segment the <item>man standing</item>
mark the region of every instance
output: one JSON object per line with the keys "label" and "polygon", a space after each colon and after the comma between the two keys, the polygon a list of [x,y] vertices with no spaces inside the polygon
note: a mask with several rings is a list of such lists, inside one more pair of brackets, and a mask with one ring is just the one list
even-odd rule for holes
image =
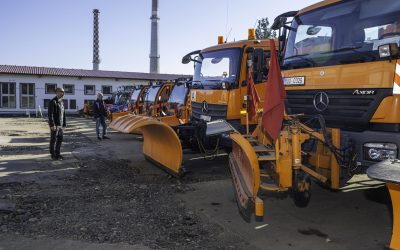
{"label": "man standing", "polygon": [[[107,114],[106,107],[105,109],[105,104],[103,100],[103,95],[100,91],[97,95],[97,100],[94,102],[93,107],[94,116],[96,119],[96,132],[98,140],[106,139],[110,139],[110,138],[106,136],[107,131],[106,133],[107,126],[105,121]],[[102,137],[100,137],[100,123],[103,129]]]}
{"label": "man standing", "polygon": [[66,126],[66,120],[65,111],[62,99],[64,95],[64,88],[56,88],[56,96],[50,101],[48,109],[48,114],[50,131],[51,135],[50,142],[50,152],[52,160],[63,160],[63,158],[60,154],[60,150],[63,138],[63,130]]}

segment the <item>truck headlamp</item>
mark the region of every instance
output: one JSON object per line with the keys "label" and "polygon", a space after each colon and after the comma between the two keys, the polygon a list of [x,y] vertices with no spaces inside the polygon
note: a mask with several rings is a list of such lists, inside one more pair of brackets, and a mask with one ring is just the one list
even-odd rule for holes
{"label": "truck headlamp", "polygon": [[398,150],[397,145],[392,143],[367,143],[363,145],[364,158],[367,160],[372,161],[380,161],[388,159],[393,159],[397,158],[397,154]]}
{"label": "truck headlamp", "polygon": [[396,43],[392,43],[388,44],[385,44],[378,47],[379,55],[382,58],[390,57],[399,55],[398,54],[398,47]]}

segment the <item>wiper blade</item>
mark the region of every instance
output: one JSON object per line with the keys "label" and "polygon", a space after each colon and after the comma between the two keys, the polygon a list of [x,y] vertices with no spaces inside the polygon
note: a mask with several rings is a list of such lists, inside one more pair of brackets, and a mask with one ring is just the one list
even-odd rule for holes
{"label": "wiper blade", "polygon": [[[368,54],[368,52],[366,51],[359,51],[358,49],[362,48],[364,46],[344,46],[346,47],[342,47],[335,50],[321,53],[321,54],[334,53],[348,51],[352,51],[357,53],[361,55],[365,57],[369,57],[370,61],[375,61],[376,59],[376,57],[372,55]],[[360,58],[359,58],[355,60],[355,62],[360,61]]]}
{"label": "wiper blade", "polygon": [[[321,54],[333,53],[337,52],[350,51],[355,51],[357,49],[362,48],[362,46],[344,46],[346,47],[342,47],[331,51],[322,52]],[[357,52],[359,52],[358,50]]]}
{"label": "wiper blade", "polygon": [[310,59],[306,58],[307,55],[310,55],[308,54],[302,54],[300,55],[295,55],[288,57],[284,58],[284,60],[293,59],[297,58],[303,60],[301,61],[307,62],[310,66],[314,67],[316,66],[315,62]]}

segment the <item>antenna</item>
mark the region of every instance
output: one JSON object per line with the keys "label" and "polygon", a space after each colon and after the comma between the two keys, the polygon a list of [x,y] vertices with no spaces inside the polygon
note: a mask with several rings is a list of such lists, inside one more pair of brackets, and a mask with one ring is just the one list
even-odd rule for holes
{"label": "antenna", "polygon": [[232,27],[231,27],[229,32],[226,37],[225,43],[226,43],[231,33],[232,29]]}
{"label": "antenna", "polygon": [[225,30],[226,36],[225,43],[227,42],[229,37],[232,30],[232,26],[229,31],[228,33],[229,14],[229,0],[226,0],[226,21]]}

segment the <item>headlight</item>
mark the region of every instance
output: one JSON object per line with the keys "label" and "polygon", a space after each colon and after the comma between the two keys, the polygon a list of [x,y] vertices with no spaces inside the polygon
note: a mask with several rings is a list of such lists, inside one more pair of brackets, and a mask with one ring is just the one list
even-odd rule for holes
{"label": "headlight", "polygon": [[398,45],[395,43],[391,43],[389,44],[385,44],[378,47],[379,55],[382,59],[383,58],[394,56],[397,56],[398,54]]}
{"label": "headlight", "polygon": [[397,158],[397,154],[398,150],[397,145],[392,143],[367,143],[363,145],[364,159],[371,161],[380,161],[388,159],[393,159]]}

